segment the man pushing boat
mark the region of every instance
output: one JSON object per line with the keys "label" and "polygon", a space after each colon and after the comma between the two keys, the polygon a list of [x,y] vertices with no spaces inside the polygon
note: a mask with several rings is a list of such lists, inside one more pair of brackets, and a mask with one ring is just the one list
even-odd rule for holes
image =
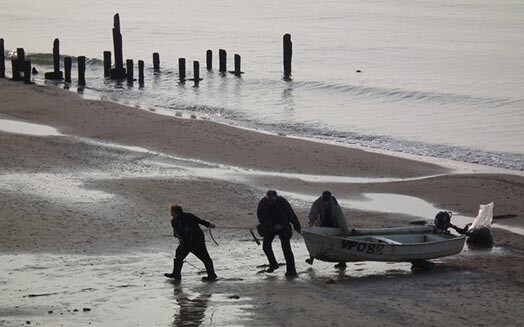
{"label": "man pushing boat", "polygon": [[[349,235],[349,230],[342,209],[335,198],[330,191],[324,191],[320,197],[314,201],[311,207],[309,215],[309,221],[308,225],[310,226],[318,225],[322,227],[339,227],[343,236]],[[340,262],[334,267],[341,269],[345,269],[347,265],[345,262]],[[310,256],[306,261],[309,264],[313,264],[314,258]]]}

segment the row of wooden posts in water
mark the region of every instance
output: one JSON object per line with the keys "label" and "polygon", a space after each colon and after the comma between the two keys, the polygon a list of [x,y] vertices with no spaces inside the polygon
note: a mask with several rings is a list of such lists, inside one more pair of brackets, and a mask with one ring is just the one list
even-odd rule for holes
{"label": "row of wooden posts in water", "polygon": [[[135,81],[134,76],[134,63],[132,59],[127,59],[124,67],[122,43],[122,36],[120,30],[120,23],[119,14],[115,14],[114,19],[113,34],[114,56],[115,61],[113,67],[112,62],[112,55],[111,51],[103,51],[104,77],[116,80],[127,80],[128,84],[131,84]],[[64,57],[64,67],[65,75],[60,69],[60,46],[59,39],[55,39],[53,43],[53,71],[45,73],[45,79],[54,80],[65,80],[66,83],[71,83],[72,57],[68,56]],[[17,48],[17,59],[11,59],[12,67],[12,79],[18,81],[23,81],[28,84],[31,84],[31,75],[34,70],[31,67],[31,62],[25,59],[25,53],[23,48]],[[291,76],[291,68],[292,50],[291,35],[285,34],[283,38],[283,49],[284,80],[290,80]],[[192,80],[196,87],[202,79],[200,76],[200,66],[199,61],[193,61],[193,79],[186,79],[186,58],[178,58],[178,65],[179,80],[183,83],[187,80]],[[86,60],[85,56],[77,56],[78,80],[78,86],[86,86],[85,78]],[[219,72],[223,75],[227,73],[227,54],[225,49],[219,49]],[[0,78],[5,78],[5,59],[4,40],[0,38]],[[241,77],[241,56],[235,53],[234,58],[234,70],[228,72]],[[138,60],[138,81],[140,86],[144,86],[144,60]],[[213,54],[212,50],[206,50],[206,69],[210,72],[213,68]],[[153,68],[155,72],[160,72],[160,56],[156,51],[153,55]]]}
{"label": "row of wooden posts in water", "polygon": [[[32,84],[31,77],[32,73],[36,73],[36,69],[32,68],[31,61],[25,60],[25,52],[24,48],[17,48],[17,53],[16,58],[11,58],[12,70],[12,80],[17,81],[23,81],[27,84]],[[65,75],[60,69],[59,40],[55,39],[53,47],[53,71],[45,73],[45,78],[52,80],[64,80],[68,83],[71,83],[72,57],[64,57],[64,65]],[[86,86],[85,77],[86,57],[84,56],[77,57],[78,75],[78,85],[82,86]],[[5,78],[5,58],[4,39],[0,38],[0,78]]]}

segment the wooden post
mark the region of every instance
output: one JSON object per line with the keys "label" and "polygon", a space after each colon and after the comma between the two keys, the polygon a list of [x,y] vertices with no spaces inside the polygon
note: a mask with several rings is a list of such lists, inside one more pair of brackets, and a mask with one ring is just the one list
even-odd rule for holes
{"label": "wooden post", "polygon": [[227,55],[226,50],[222,49],[220,49],[219,52],[219,72],[222,73],[226,73],[227,69],[227,62],[226,64],[227,59]]}
{"label": "wooden post", "polygon": [[112,79],[124,79],[126,76],[126,71],[123,65],[123,55],[122,36],[120,30],[120,21],[118,13],[114,15],[114,26],[112,31],[113,33],[113,39],[115,58],[115,68],[111,69],[110,75]]}
{"label": "wooden post", "polygon": [[128,59],[126,60],[127,76],[127,81],[129,85],[133,84],[134,74],[134,64],[132,59]]}
{"label": "wooden post", "polygon": [[213,55],[212,50],[207,50],[206,53],[206,67],[208,71],[211,71],[212,69],[212,59]]}
{"label": "wooden post", "polygon": [[241,73],[241,59],[240,55],[236,54],[234,56],[234,61],[235,69],[234,71],[235,75],[239,76]]}
{"label": "wooden post", "polygon": [[116,70],[123,70],[123,42],[120,27],[120,22],[119,15],[118,13],[114,15],[114,17],[113,38],[115,58],[115,66]]}
{"label": "wooden post", "polygon": [[241,59],[240,55],[236,54],[235,53],[234,58],[235,70],[229,72],[234,74],[238,77],[240,77],[243,73],[241,70]]}
{"label": "wooden post", "polygon": [[24,83],[27,84],[33,84],[31,81],[31,62],[29,61],[25,61],[23,62],[24,68]]}
{"label": "wooden post", "polygon": [[143,60],[139,60],[138,62],[139,76],[139,86],[143,86],[144,84],[144,62]]}
{"label": "wooden post", "polygon": [[284,78],[285,80],[289,80],[291,79],[292,69],[292,48],[291,35],[286,33],[283,37],[283,56],[284,74]]}
{"label": "wooden post", "polygon": [[17,81],[21,80],[20,69],[19,71],[18,63],[18,59],[11,59],[12,75],[12,79],[13,81]]}
{"label": "wooden post", "polygon": [[72,58],[70,57],[64,57],[64,62],[65,78],[65,82],[67,83],[71,83],[71,78],[72,62]]}
{"label": "wooden post", "polygon": [[4,43],[4,39],[2,38],[0,38],[0,78],[5,78],[5,54]]}
{"label": "wooden post", "polygon": [[86,84],[85,78],[86,58],[85,56],[79,56],[77,57],[78,75],[78,85],[81,86],[85,86]]}
{"label": "wooden post", "polygon": [[53,43],[53,65],[54,67],[53,72],[48,72],[44,74],[45,79],[58,80],[64,79],[63,78],[63,72],[60,71],[60,57],[59,44],[59,40],[60,39],[56,38]]}
{"label": "wooden post", "polygon": [[60,71],[60,57],[59,44],[59,40],[60,39],[56,38],[53,43],[53,54],[54,72],[56,73]]}
{"label": "wooden post", "polygon": [[104,77],[110,77],[111,75],[111,65],[112,67],[111,58],[111,51],[105,51],[103,52],[104,72]]}
{"label": "wooden post", "polygon": [[[22,63],[20,67],[24,66],[23,65],[24,60],[25,62],[25,52],[23,48],[17,48],[17,58],[19,62],[23,62]],[[23,70],[22,68],[21,70]]]}
{"label": "wooden post", "polygon": [[186,79],[186,62],[185,58],[180,58],[178,59],[179,67],[179,81],[183,83]]}
{"label": "wooden post", "polygon": [[24,71],[25,52],[23,48],[17,48],[17,59],[13,59],[11,60],[12,68],[12,80],[17,81],[22,81],[23,79],[21,75]]}
{"label": "wooden post", "polygon": [[154,71],[159,71],[160,69],[160,60],[159,53],[155,53],[157,52],[153,53],[153,67]]}
{"label": "wooden post", "polygon": [[200,81],[202,80],[200,77],[200,70],[199,61],[193,61],[193,74],[194,78],[192,79],[194,82],[194,86],[198,86]]}

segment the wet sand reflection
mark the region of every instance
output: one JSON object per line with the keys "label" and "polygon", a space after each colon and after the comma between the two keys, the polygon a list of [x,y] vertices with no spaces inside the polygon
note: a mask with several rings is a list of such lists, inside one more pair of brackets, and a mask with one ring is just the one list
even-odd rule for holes
{"label": "wet sand reflection", "polygon": [[212,294],[201,293],[192,298],[179,287],[175,285],[174,294],[179,308],[178,312],[174,316],[174,320],[172,324],[173,327],[177,327],[200,326],[203,322],[206,315],[206,311],[209,299]]}

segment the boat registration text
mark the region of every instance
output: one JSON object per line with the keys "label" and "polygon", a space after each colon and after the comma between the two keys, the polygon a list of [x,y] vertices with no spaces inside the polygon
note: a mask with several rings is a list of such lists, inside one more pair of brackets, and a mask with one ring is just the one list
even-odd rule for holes
{"label": "boat registration text", "polygon": [[384,249],[384,245],[382,244],[375,244],[365,243],[349,240],[341,240],[342,245],[342,249],[355,250],[359,252],[363,252],[368,254],[381,255],[383,254],[382,251]]}

